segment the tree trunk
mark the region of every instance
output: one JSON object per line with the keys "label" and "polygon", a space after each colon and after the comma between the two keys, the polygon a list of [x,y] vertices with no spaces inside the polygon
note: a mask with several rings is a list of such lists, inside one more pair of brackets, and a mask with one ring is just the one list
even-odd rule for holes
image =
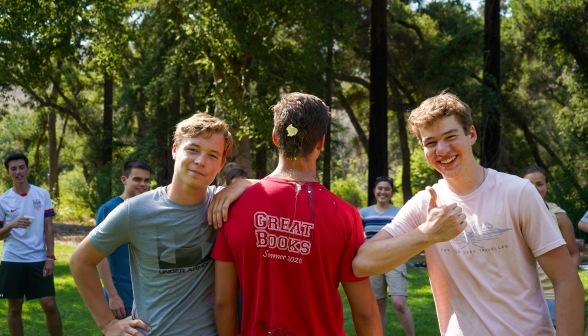
{"label": "tree trunk", "polygon": [[[329,119],[329,123],[327,127],[324,147],[323,156],[323,179],[322,183],[326,189],[331,189],[331,145],[332,140],[331,131],[331,122]],[[332,87],[333,75],[332,71],[333,55],[333,48],[331,43],[328,48],[327,55],[326,83],[325,94],[325,103],[330,109],[332,105]]]}
{"label": "tree trunk", "polygon": [[496,169],[500,169],[500,110],[501,106],[500,91],[501,84],[500,69],[500,0],[485,0],[484,45],[484,74],[483,83],[492,94],[485,94],[482,108],[483,112],[483,117],[481,147],[481,164],[486,167]]}
{"label": "tree trunk", "polygon": [[401,150],[402,162],[402,185],[403,199],[404,203],[408,202],[412,198],[411,179],[410,180],[411,174],[410,157],[411,155],[408,143],[408,138],[406,126],[405,116],[403,111],[396,111],[396,115],[398,127],[400,146]]}
{"label": "tree trunk", "polygon": [[55,200],[59,198],[58,173],[58,154],[57,147],[56,124],[56,113],[52,108],[48,112],[48,136],[49,158],[49,189],[51,198]]}
{"label": "tree trunk", "polygon": [[372,0],[371,13],[371,24],[370,39],[371,43],[370,60],[370,119],[369,124],[368,173],[368,199],[369,204],[373,204],[375,200],[372,190],[375,186],[375,181],[378,176],[387,176],[388,172],[387,133],[387,35],[386,7],[387,3],[385,0]]}
{"label": "tree trunk", "polygon": [[257,179],[261,179],[267,176],[267,143],[264,143],[256,149],[255,156],[255,178]]}
{"label": "tree trunk", "polygon": [[98,193],[100,204],[103,204],[111,198],[112,194],[112,167],[113,145],[113,80],[112,75],[105,71],[104,76],[103,88],[104,92],[102,132],[102,136],[100,149],[101,155],[101,166],[98,175]]}

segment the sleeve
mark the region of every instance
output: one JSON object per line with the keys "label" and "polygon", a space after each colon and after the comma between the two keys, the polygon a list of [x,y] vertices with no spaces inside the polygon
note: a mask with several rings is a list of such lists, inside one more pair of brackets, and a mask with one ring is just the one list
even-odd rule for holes
{"label": "sleeve", "polygon": [[227,231],[230,223],[226,223],[220,230],[217,236],[213,250],[212,254],[212,258],[216,260],[228,262],[235,262],[234,257],[229,247],[227,240]]}
{"label": "sleeve", "polygon": [[107,208],[105,204],[100,207],[99,208],[96,215],[96,226],[97,226],[104,221],[104,220],[110,211],[109,212]]}
{"label": "sleeve", "polygon": [[48,191],[44,189],[41,190],[43,190],[44,202],[45,206],[44,213],[44,218],[49,217],[53,217],[56,215],[55,214],[51,199]]}
{"label": "sleeve", "polygon": [[105,218],[101,224],[93,229],[88,236],[91,243],[94,247],[103,253],[110,254],[118,247],[129,242],[130,238],[129,218],[130,206],[130,202],[125,202],[113,210],[107,218]]}
{"label": "sleeve", "polygon": [[586,222],[588,223],[588,212],[586,212],[586,214],[582,217],[581,221]]}
{"label": "sleeve", "polygon": [[353,273],[352,266],[352,262],[359,248],[364,243],[364,235],[362,222],[359,213],[356,209],[350,209],[354,213],[350,214],[352,222],[350,226],[349,235],[346,247],[344,251],[343,257],[339,266],[340,282],[355,282],[367,279],[369,277],[356,277]]}
{"label": "sleeve", "polygon": [[429,193],[425,191],[421,191],[408,201],[399,211],[394,218],[393,221],[386,225],[383,229],[393,236],[396,237],[413,230],[426,221],[427,215],[427,207],[429,199]]}
{"label": "sleeve", "polygon": [[[531,183],[527,183],[520,194],[519,203],[519,212],[518,217],[519,223],[523,237],[535,257],[537,257],[553,249],[566,244],[556,223],[537,190]],[[517,218],[516,214],[512,218]]]}

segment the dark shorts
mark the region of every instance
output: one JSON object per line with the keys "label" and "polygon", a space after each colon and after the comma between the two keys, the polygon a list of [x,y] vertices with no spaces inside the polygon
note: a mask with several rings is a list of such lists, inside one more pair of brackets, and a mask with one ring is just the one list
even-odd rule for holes
{"label": "dark shorts", "polygon": [[53,275],[47,277],[43,277],[43,268],[46,262],[23,263],[2,261],[0,265],[0,299],[21,299],[24,297],[28,300],[52,296],[55,296],[55,292]]}

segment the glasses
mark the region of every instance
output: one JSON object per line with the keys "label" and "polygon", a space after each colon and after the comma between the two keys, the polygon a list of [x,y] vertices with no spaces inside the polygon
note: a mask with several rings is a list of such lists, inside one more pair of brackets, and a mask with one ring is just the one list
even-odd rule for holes
{"label": "glasses", "polygon": [[381,176],[376,178],[376,182],[387,181],[391,183],[393,182],[393,179],[389,177],[385,176]]}

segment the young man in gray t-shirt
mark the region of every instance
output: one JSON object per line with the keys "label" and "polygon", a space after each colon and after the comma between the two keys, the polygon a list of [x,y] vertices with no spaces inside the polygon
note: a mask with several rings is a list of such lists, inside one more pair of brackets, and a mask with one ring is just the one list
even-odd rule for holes
{"label": "young man in gray t-shirt", "polygon": [[[218,189],[209,186],[222,168],[232,148],[233,140],[224,122],[206,114],[197,114],[177,124],[172,152],[175,162],[172,183],[128,200],[115,209],[75,250],[70,261],[70,266],[79,291],[98,326],[105,335],[125,333],[134,334],[138,331],[144,334],[163,335],[196,334],[201,335],[217,335],[212,308],[214,268],[210,257],[216,233],[207,222],[206,213],[212,197]],[[132,319],[116,320],[103,296],[95,269],[96,265],[117,247],[125,243],[129,243],[131,274],[133,285],[134,299]]]}

